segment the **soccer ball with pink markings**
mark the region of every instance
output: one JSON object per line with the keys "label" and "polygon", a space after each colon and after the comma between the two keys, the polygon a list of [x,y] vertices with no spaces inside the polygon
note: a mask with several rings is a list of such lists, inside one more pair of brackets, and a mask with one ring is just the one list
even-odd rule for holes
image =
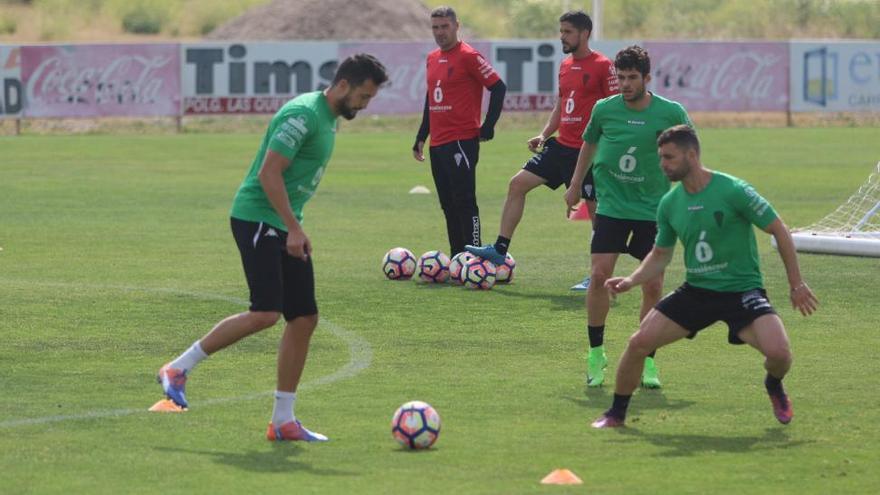
{"label": "soccer ball with pink markings", "polygon": [[466,262],[474,258],[474,255],[465,251],[457,254],[451,259],[449,267],[449,281],[456,285],[462,285],[464,282],[462,278],[464,273],[463,269]]}
{"label": "soccer ball with pink markings", "polygon": [[496,267],[491,261],[478,257],[474,257],[464,265],[464,272],[462,277],[465,287],[472,289],[488,290],[492,288],[496,281]]}
{"label": "soccer ball with pink markings", "polygon": [[496,266],[496,283],[507,283],[512,282],[516,263],[515,259],[507,252],[504,263]]}
{"label": "soccer ball with pink markings", "polygon": [[436,441],[440,433],[441,421],[439,415],[433,407],[423,401],[412,401],[404,404],[397,409],[392,419],[391,426],[392,435],[399,444],[405,448],[413,450],[426,449],[432,446]]}
{"label": "soccer ball with pink markings", "polygon": [[394,280],[409,279],[414,274],[416,267],[416,260],[412,252],[405,248],[401,247],[397,247],[388,251],[383,258],[382,265],[383,272],[387,278]]}
{"label": "soccer ball with pink markings", "polygon": [[425,253],[419,258],[417,265],[417,276],[420,281],[428,283],[443,283],[449,278],[449,269],[450,261],[448,256],[440,251],[433,250]]}

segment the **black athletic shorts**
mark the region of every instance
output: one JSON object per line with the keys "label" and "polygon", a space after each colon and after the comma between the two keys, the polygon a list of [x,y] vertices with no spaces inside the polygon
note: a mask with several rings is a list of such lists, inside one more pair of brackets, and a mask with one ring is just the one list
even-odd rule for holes
{"label": "black athletic shorts", "polygon": [[593,235],[591,243],[591,254],[610,253],[627,253],[641,261],[649,254],[653,247],[657,231],[656,222],[652,221],[619,219],[603,215],[597,214],[593,222]]}
{"label": "black athletic shorts", "polygon": [[[557,189],[561,184],[570,185],[572,175],[575,169],[580,149],[567,147],[558,142],[555,138],[551,137],[544,142],[542,150],[525,163],[522,168],[546,180],[545,185],[553,190]],[[593,201],[596,199],[593,184],[592,166],[591,166],[582,184],[582,197]]]}
{"label": "black athletic shorts", "polygon": [[759,317],[768,314],[776,314],[767,297],[765,289],[760,288],[742,292],[720,292],[697,287],[685,283],[673,292],[662,299],[654,308],[690,332],[688,338],[693,339],[699,331],[718,321],[726,322],[729,330],[728,339],[730,344],[745,344],[738,336],[739,332]]}
{"label": "black athletic shorts", "polygon": [[245,274],[250,292],[250,311],[271,311],[283,313],[286,322],[300,316],[308,316],[317,314],[314,286],[314,275],[311,257],[304,261],[289,255],[286,250],[287,232],[263,223],[253,222],[231,218],[231,229],[240,253]]}

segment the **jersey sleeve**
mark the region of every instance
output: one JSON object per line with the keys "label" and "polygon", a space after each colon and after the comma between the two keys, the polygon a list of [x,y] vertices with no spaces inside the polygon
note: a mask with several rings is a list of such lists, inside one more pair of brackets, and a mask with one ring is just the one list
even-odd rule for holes
{"label": "jersey sleeve", "polygon": [[662,200],[657,210],[657,232],[654,245],[663,248],[670,248],[674,246],[678,236],[669,221],[667,202]]}
{"label": "jersey sleeve", "polygon": [[760,228],[764,229],[777,218],[777,214],[771,204],[758,193],[751,185],[744,181],[740,180],[735,185],[730,196],[730,200],[735,209],[750,222]]}
{"label": "jersey sleeve", "polygon": [[619,93],[619,84],[614,66],[612,62],[609,60],[604,63],[603,69],[604,73],[600,80],[602,89],[603,97],[611,96]]}
{"label": "jersey sleeve", "polygon": [[679,124],[687,125],[695,130],[695,127],[688,114],[685,108],[679,103],[675,101],[675,111],[677,118]]}
{"label": "jersey sleeve", "polygon": [[466,66],[470,74],[485,87],[488,88],[497,83],[501,78],[488,61],[478,51],[474,51],[466,56]]}
{"label": "jersey sleeve", "polygon": [[316,118],[312,111],[302,107],[293,107],[281,116],[278,123],[271,136],[267,148],[289,159],[293,159],[303,144],[308,138],[317,128]]}
{"label": "jersey sleeve", "polygon": [[597,144],[602,134],[601,117],[602,111],[604,107],[602,100],[596,103],[592,111],[590,119],[585,129],[582,139],[591,144]]}

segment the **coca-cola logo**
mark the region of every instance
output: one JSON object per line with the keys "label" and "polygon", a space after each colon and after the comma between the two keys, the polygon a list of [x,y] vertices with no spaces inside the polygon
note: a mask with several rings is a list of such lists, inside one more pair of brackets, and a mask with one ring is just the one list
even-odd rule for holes
{"label": "coca-cola logo", "polygon": [[686,55],[679,52],[671,53],[660,58],[655,74],[655,81],[661,89],[678,96],[696,99],[725,100],[751,100],[774,99],[779,96],[775,90],[779,86],[778,75],[773,73],[777,65],[783,62],[782,57],[774,54],[758,53],[751,51],[741,51],[729,55],[721,59],[709,59]]}
{"label": "coca-cola logo", "polygon": [[162,94],[164,80],[159,71],[172,62],[172,58],[167,56],[120,55],[96,66],[73,63],[65,58],[57,56],[47,58],[34,69],[27,82],[27,92],[33,102],[61,104],[109,105],[152,104],[165,101]]}

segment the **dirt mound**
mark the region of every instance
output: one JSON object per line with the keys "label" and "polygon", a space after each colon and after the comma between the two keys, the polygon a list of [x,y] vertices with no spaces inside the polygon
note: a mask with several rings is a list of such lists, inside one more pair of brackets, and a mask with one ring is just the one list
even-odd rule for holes
{"label": "dirt mound", "polygon": [[268,40],[431,40],[430,21],[430,9],[418,0],[275,0],[265,5],[256,7],[217,28],[205,38],[211,39]]}

